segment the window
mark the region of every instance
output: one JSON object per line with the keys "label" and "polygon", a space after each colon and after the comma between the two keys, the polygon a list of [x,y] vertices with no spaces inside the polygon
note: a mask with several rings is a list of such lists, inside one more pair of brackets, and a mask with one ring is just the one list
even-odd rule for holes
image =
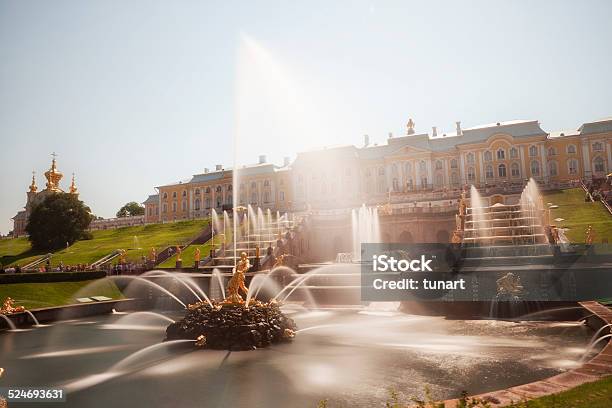
{"label": "window", "polygon": [[206,198],[205,203],[206,209],[210,209],[211,205],[211,201],[210,198]]}
{"label": "window", "polygon": [[451,159],[450,163],[450,167],[453,169],[456,169],[458,167],[457,162],[457,160],[455,159]]}
{"label": "window", "polygon": [[270,186],[270,182],[269,180],[265,180],[264,183],[264,187],[268,187]]}
{"label": "window", "polygon": [[216,187],[216,191],[217,193],[221,193],[222,192],[222,188],[220,185]]}
{"label": "window", "polygon": [[548,168],[549,176],[554,177],[558,175],[558,169],[557,162],[555,161],[551,161],[549,162],[548,163]]}
{"label": "window", "polygon": [[540,165],[539,161],[535,160],[533,160],[530,165],[531,173],[532,176],[539,176],[540,174]]}
{"label": "window", "polygon": [[162,207],[162,211],[163,213],[167,213],[168,209],[168,207],[167,203],[163,203]]}
{"label": "window", "polygon": [[578,161],[575,159],[571,159],[569,160],[568,161],[568,168],[569,174],[574,175],[576,175],[578,172]]}
{"label": "window", "polygon": [[182,192],[182,197],[186,197],[187,196],[187,192],[188,191],[184,190]]}
{"label": "window", "polygon": [[576,146],[572,144],[571,144],[567,146],[567,153],[570,154],[576,154]]}
{"label": "window", "polygon": [[183,212],[187,210],[187,202],[188,201],[184,200],[182,202],[182,210]]}
{"label": "window", "polygon": [[404,167],[404,171],[406,176],[410,175],[412,172],[412,167],[410,162],[405,162]]}
{"label": "window", "polygon": [[605,170],[605,163],[603,158],[601,157],[596,157],[593,162],[594,164],[594,171],[597,172],[604,172]]}
{"label": "window", "polygon": [[443,162],[440,160],[436,160],[435,165],[436,170],[442,170],[443,168]]}
{"label": "window", "polygon": [[519,154],[518,153],[518,149],[515,147],[511,147],[510,152],[510,158],[514,158],[512,159],[518,158]]}
{"label": "window", "polygon": [[195,190],[195,195],[198,196],[200,195],[200,189],[199,188]]}
{"label": "window", "polygon": [[443,175],[441,174],[437,174],[436,177],[436,185],[438,186],[442,186],[444,184],[443,179]]}
{"label": "window", "polygon": [[174,202],[172,204],[172,212],[174,212],[174,214],[177,210],[177,204],[178,203]]}
{"label": "window", "polygon": [[233,191],[233,188],[231,184],[227,186],[227,191],[229,192]]}
{"label": "window", "polygon": [[394,162],[391,167],[391,171],[392,175],[396,176],[398,174],[397,170],[397,166]]}
{"label": "window", "polygon": [[519,164],[517,163],[513,163],[511,166],[511,174],[513,178],[521,177],[520,176],[520,171]]}
{"label": "window", "polygon": [[594,142],[592,146],[593,151],[599,152],[603,151],[603,144],[600,142]]}
{"label": "window", "polygon": [[163,199],[167,199],[168,197],[168,196],[167,192],[164,192],[163,195]]}
{"label": "window", "polygon": [[392,182],[393,184],[393,191],[397,192],[398,191],[400,190],[399,186],[399,182],[397,178],[394,178]]}
{"label": "window", "polygon": [[284,191],[280,191],[279,196],[280,201],[284,201],[285,200],[285,196]]}
{"label": "window", "polygon": [[256,191],[255,193],[254,191],[251,195],[251,204],[257,204],[258,199]]}
{"label": "window", "polygon": [[216,200],[216,204],[217,208],[223,207],[222,206],[222,197],[218,196],[217,196]]}
{"label": "window", "polygon": [[501,148],[497,150],[497,159],[500,160],[505,160],[505,150]]}
{"label": "window", "polygon": [[206,194],[210,194],[211,190],[210,191],[210,187],[206,187],[205,192]]}
{"label": "window", "polygon": [[529,155],[530,157],[534,157],[537,156],[538,152],[538,147],[536,146],[530,146],[529,149]]}
{"label": "window", "polygon": [[474,164],[475,160],[475,158],[474,153],[471,153],[471,152],[466,155],[467,162],[470,164]]}
{"label": "window", "polygon": [[173,198],[177,198],[177,192],[175,192],[177,191],[173,192],[172,196]]}
{"label": "window", "polygon": [[452,172],[454,173],[451,173],[451,183],[454,185],[459,184],[459,180],[458,175],[456,172]]}
{"label": "window", "polygon": [[384,193],[386,192],[386,188],[384,180],[385,179],[381,180],[380,180],[377,187],[377,192],[380,193]]}
{"label": "window", "polygon": [[194,207],[196,211],[199,211],[200,209],[200,203],[201,203],[199,198],[197,198],[194,203]]}
{"label": "window", "polygon": [[557,153],[555,147],[549,147],[548,150],[548,156],[556,156]]}
{"label": "window", "polygon": [[491,165],[487,165],[485,171],[485,178],[490,179],[494,178],[493,177],[493,167]]}
{"label": "window", "polygon": [[491,151],[485,151],[484,154],[484,160],[487,161],[492,161],[492,155]]}
{"label": "window", "polygon": [[152,214],[152,207],[148,207],[147,212],[148,212],[148,216],[151,216]]}
{"label": "window", "polygon": [[424,161],[420,161],[419,166],[420,172],[422,173],[426,171],[426,162]]}
{"label": "window", "polygon": [[498,177],[505,178],[506,176],[506,167],[504,164],[500,164],[498,167]]}
{"label": "window", "polygon": [[226,198],[226,204],[230,206],[233,204],[233,197],[232,195],[228,195]]}
{"label": "window", "polygon": [[382,167],[379,167],[378,171],[378,175],[380,176],[384,176],[385,174],[385,168],[381,166]]}
{"label": "window", "polygon": [[475,179],[475,171],[474,167],[469,167],[468,170],[467,175],[468,181],[469,181],[473,182]]}

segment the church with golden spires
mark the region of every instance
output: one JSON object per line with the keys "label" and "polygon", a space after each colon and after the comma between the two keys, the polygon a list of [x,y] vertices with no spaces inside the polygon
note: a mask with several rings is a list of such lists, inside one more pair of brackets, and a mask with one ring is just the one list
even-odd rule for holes
{"label": "church with golden spires", "polygon": [[[18,212],[12,219],[14,222],[13,236],[16,237],[26,235],[26,226],[33,206],[42,201],[48,195],[54,193],[64,193],[65,191],[61,189],[60,185],[63,175],[57,168],[56,159],[57,154],[53,153],[51,167],[44,174],[47,181],[46,186],[44,190],[39,191],[36,182],[36,173],[32,171],[32,179],[27,194],[27,201],[24,210]],[[75,177],[73,172],[71,183],[69,187],[68,193],[73,194],[78,196],[78,191],[75,182]]]}

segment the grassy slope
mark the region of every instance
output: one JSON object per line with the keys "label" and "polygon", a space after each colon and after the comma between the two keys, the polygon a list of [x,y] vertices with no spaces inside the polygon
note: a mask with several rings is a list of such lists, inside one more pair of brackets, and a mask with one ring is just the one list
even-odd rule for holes
{"label": "grassy slope", "polygon": [[[200,256],[202,260],[210,254],[210,250],[212,245],[212,239],[202,245],[194,245],[190,246],[183,250],[181,255],[182,263],[183,267],[189,267],[193,266],[195,261],[194,256],[196,247],[200,249]],[[159,265],[157,266],[164,268],[174,268],[176,265],[176,257],[178,256],[174,255]],[[214,237],[215,247],[219,249],[219,246],[224,239],[218,235]]]}
{"label": "grassy slope", "polygon": [[529,402],[517,405],[516,408],[605,408],[612,407],[612,375],[596,382],[584,384],[573,389],[557,394],[540,398]]}
{"label": "grassy slope", "polygon": [[122,298],[123,296],[113,281],[103,280],[93,280],[73,282],[33,283],[5,284],[0,285],[0,301],[9,296],[15,300],[17,305],[21,305],[27,308],[37,308],[63,305],[76,303],[75,299],[78,297],[99,296],[104,296],[116,299]]}
{"label": "grassy slope", "polygon": [[[52,259],[52,265],[57,265],[61,260],[66,266],[80,263],[91,263],[117,249],[128,249],[126,259],[137,261],[143,255],[148,255],[151,248],[155,247],[158,253],[167,246],[183,244],[198,235],[207,224],[209,220],[193,220],[180,222],[163,224],[152,224],[143,226],[129,227],[111,230],[93,231],[93,240],[78,241],[69,248],[56,252]],[[36,259],[41,254],[34,254],[30,251],[28,242],[23,238],[0,241],[0,261],[5,265],[17,263],[22,265]]]}
{"label": "grassy slope", "polygon": [[[551,210],[551,223],[564,227],[569,228],[565,235],[573,242],[584,242],[585,238],[585,231],[588,225],[592,225],[596,234],[595,238],[595,242],[600,242],[606,237],[612,244],[612,217],[600,202],[590,203],[584,201],[585,193],[581,188],[549,192],[543,194],[544,203],[551,203],[559,206],[559,208]],[[555,218],[562,218],[566,220],[559,222],[554,222]]]}

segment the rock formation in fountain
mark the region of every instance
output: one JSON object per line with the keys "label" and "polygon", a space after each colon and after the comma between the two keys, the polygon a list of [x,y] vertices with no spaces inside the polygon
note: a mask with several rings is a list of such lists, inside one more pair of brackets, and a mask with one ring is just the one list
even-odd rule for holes
{"label": "rock formation in fountain", "polygon": [[293,320],[282,313],[277,302],[273,301],[265,303],[252,299],[244,301],[240,292],[248,293],[244,282],[246,273],[250,266],[246,253],[243,252],[227,288],[227,296],[223,301],[213,303],[201,302],[187,306],[187,315],[181,320],[169,325],[166,331],[166,340],[190,339],[196,341],[196,346],[214,349],[241,350],[250,350],[268,346],[273,343],[290,340],[294,337],[297,327]]}

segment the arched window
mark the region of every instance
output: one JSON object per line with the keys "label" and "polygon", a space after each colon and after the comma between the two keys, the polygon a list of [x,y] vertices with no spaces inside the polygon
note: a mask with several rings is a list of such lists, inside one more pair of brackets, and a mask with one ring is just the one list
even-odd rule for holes
{"label": "arched window", "polygon": [[436,177],[435,181],[437,186],[442,186],[444,183],[443,175],[441,174],[437,174]]}
{"label": "arched window", "polygon": [[459,184],[459,180],[458,175],[456,172],[452,172],[451,175],[451,182],[454,186],[455,185]]}
{"label": "arched window", "polygon": [[216,199],[216,204],[217,208],[219,208],[222,206],[223,200],[222,202],[222,198],[221,196],[217,196]]}
{"label": "arched window", "polygon": [[475,171],[474,167],[469,167],[467,173],[467,175],[468,181],[473,182],[475,179]]}
{"label": "arched window", "polygon": [[167,192],[164,192],[163,195],[163,199],[167,199],[168,197],[168,196]]}
{"label": "arched window", "polygon": [[177,192],[175,192],[177,191],[173,192],[172,196],[173,198],[177,198]]}
{"label": "arched window", "polygon": [[471,152],[466,155],[467,162],[470,164],[474,164],[475,160],[475,158],[474,153]]}
{"label": "arched window", "polygon": [[220,185],[216,187],[216,191],[217,193],[221,193],[222,192],[222,188]]}
{"label": "arched window", "polygon": [[188,191],[184,190],[182,192],[182,197],[186,197],[187,196],[187,192]]}
{"label": "arched window", "polygon": [[594,142],[592,146],[593,151],[594,151],[598,152],[603,151],[603,144],[600,142]]}
{"label": "arched window", "polygon": [[228,195],[226,198],[226,204],[231,206],[233,203],[233,195]]}
{"label": "arched window", "polygon": [[443,168],[443,162],[440,160],[436,160],[435,165],[435,169],[438,170],[442,170]]}
{"label": "arched window", "polygon": [[578,161],[575,159],[571,159],[567,161],[568,167],[568,171],[570,175],[574,175],[578,174]]}
{"label": "arched window", "polygon": [[201,203],[199,198],[197,198],[194,203],[194,207],[196,211],[199,211],[200,209],[200,203]]}
{"label": "arched window", "polygon": [[264,187],[268,187],[270,186],[270,182],[269,180],[265,180],[264,183]]}
{"label": "arched window", "polygon": [[493,168],[491,165],[487,165],[485,169],[485,178],[488,179],[492,179],[493,177]]}
{"label": "arched window", "polygon": [[205,192],[206,194],[210,194],[211,190],[210,187],[206,187]]}
{"label": "arched window", "polygon": [[200,195],[200,189],[198,188],[196,189],[195,190],[195,195],[198,196]]}
{"label": "arched window", "polygon": [[505,150],[502,148],[501,148],[497,150],[497,159],[500,160],[505,160]]}
{"label": "arched window", "polygon": [[206,209],[210,209],[211,205],[211,201],[210,198],[206,198],[205,201]]}
{"label": "arched window", "polygon": [[605,170],[605,163],[603,158],[598,156],[593,161],[593,165],[595,173],[596,172],[604,172]]}
{"label": "arched window", "polygon": [[570,154],[576,154],[576,146],[572,144],[571,144],[567,146],[567,153]]}
{"label": "arched window", "polygon": [[450,164],[451,169],[456,169],[458,167],[457,162],[457,160],[455,159],[451,159]]}
{"label": "arched window", "polygon": [[534,157],[537,156],[538,152],[538,147],[533,145],[529,147],[529,155],[530,157]]}
{"label": "arched window", "polygon": [[162,211],[163,213],[167,213],[168,209],[168,207],[167,203],[163,203],[162,207]]}
{"label": "arched window", "polygon": [[254,191],[251,195],[251,204],[257,204],[258,198],[256,191],[255,193]]}
{"label": "arched window", "polygon": [[555,161],[549,161],[548,164],[548,170],[549,176],[554,177],[558,175],[558,169],[557,162]]}
{"label": "arched window", "polygon": [[518,149],[515,147],[511,147],[510,152],[510,158],[518,158]]}
{"label": "arched window", "polygon": [[229,192],[233,191],[233,188],[231,184],[230,183],[227,187],[227,191]]}
{"label": "arched window", "polygon": [[520,176],[520,171],[519,164],[517,163],[512,163],[511,168],[511,174],[513,178],[521,177]]}
{"label": "arched window", "polygon": [[187,210],[187,202],[186,200],[182,200],[182,204],[181,207],[183,212]]}
{"label": "arched window", "polygon": [[491,151],[488,151],[488,150],[484,152],[484,160],[487,161],[492,161],[492,155]]}
{"label": "arched window", "polygon": [[539,161],[535,160],[533,160],[530,165],[531,173],[532,176],[539,176],[540,174],[540,165]]}
{"label": "arched window", "polygon": [[174,202],[172,204],[172,211],[175,213],[177,210],[177,204],[178,203]]}
{"label": "arched window", "polygon": [[500,164],[498,167],[498,177],[503,178],[507,177],[506,176],[506,168],[505,164]]}
{"label": "arched window", "polygon": [[420,161],[419,165],[419,169],[421,173],[424,173],[426,170],[426,162],[424,161]]}
{"label": "arched window", "polygon": [[555,147],[549,147],[548,150],[548,156],[556,156],[557,153]]}

